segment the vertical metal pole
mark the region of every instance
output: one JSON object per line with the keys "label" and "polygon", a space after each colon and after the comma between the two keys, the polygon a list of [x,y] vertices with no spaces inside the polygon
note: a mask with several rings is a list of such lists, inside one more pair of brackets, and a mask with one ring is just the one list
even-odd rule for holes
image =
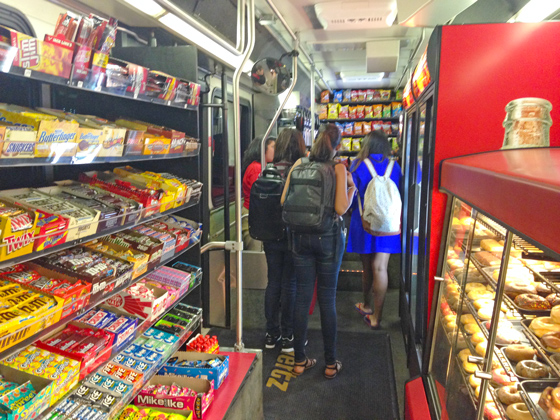
{"label": "vertical metal pole", "polygon": [[[265,170],[266,164],[266,160],[265,156],[266,152],[266,147],[265,149],[266,142],[282,111],[295,87],[297,79],[297,54],[294,54],[292,62],[292,82],[285,98],[283,102],[279,107],[276,112],[262,140],[261,151],[261,173]],[[296,52],[299,46],[299,42],[296,37],[294,49]]]}
{"label": "vertical metal pole", "polygon": [[[243,247],[242,234],[242,220],[241,207],[242,191],[241,168],[241,126],[240,99],[240,80],[243,69],[254,47],[255,41],[255,31],[254,0],[247,0],[247,6],[248,42],[243,54],[243,59],[241,63],[234,73],[233,80],[233,100],[234,122],[234,146],[235,168],[235,189],[236,241],[236,268],[237,290],[237,321],[236,326],[237,340],[235,346],[235,351],[243,351],[244,345],[242,340],[243,330],[242,303],[242,251]],[[241,30],[245,32],[244,26]]]}
{"label": "vertical metal pole", "polygon": [[[506,277],[508,266],[510,251],[512,245],[513,233],[508,231],[505,238],[505,244],[500,267],[498,279],[495,296],[491,325],[489,333],[489,338],[486,351],[486,356],[483,368],[483,372],[490,373],[492,369],[492,361],[498,326]],[[488,386],[489,379],[482,379],[479,397],[479,402],[477,416],[477,420],[484,420],[484,408]]]}
{"label": "vertical metal pole", "polygon": [[[223,67],[221,79],[222,101],[222,145],[223,167],[224,191],[224,241],[230,241],[230,198],[229,181],[229,144],[228,121],[228,104],[227,81],[227,76],[226,69]],[[225,327],[231,327],[231,298],[230,251],[224,249],[225,287]]]}
{"label": "vertical metal pole", "polygon": [[237,5],[237,30],[236,49],[241,52],[241,49],[245,43],[245,27],[244,23],[245,23],[246,0],[238,0]]}
{"label": "vertical metal pole", "polygon": [[313,60],[311,63],[311,78],[310,95],[311,99],[310,106],[311,115],[310,118],[311,122],[310,145],[312,145],[314,141],[315,137],[315,121],[316,109],[315,76],[315,64]]}

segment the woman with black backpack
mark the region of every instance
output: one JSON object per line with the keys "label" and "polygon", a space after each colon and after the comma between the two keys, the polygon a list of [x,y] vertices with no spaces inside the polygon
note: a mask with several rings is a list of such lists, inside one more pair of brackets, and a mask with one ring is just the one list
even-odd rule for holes
{"label": "woman with black backpack", "polygon": [[293,374],[297,376],[316,365],[317,360],[308,358],[305,352],[307,337],[308,314],[313,296],[315,282],[317,278],[317,298],[320,310],[325,362],[324,376],[328,379],[334,379],[343,365],[337,360],[336,345],[337,328],[336,303],[337,282],[345,244],[345,234],[341,217],[349,208],[356,190],[352,179],[343,164],[336,164],[333,160],[340,145],[340,132],[335,124],[327,124],[315,141],[308,159],[299,159],[293,166],[288,176],[282,197],[283,217],[293,236],[292,249],[297,283],[294,319],[294,338],[295,360]]}
{"label": "woman with black backpack", "polygon": [[[296,285],[292,253],[287,234],[282,240],[274,241],[263,241],[267,263],[268,281],[265,293],[265,311],[266,325],[265,348],[274,348],[280,339],[282,340],[282,352],[286,353],[294,351],[293,346],[293,325]],[[302,133],[295,129],[283,129],[276,140],[273,164],[283,177],[287,176],[288,171],[297,160],[306,155],[306,148]]]}

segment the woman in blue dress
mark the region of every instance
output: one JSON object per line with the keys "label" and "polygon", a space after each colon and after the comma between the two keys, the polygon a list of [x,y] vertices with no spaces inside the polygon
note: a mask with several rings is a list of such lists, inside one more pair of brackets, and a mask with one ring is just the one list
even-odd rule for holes
{"label": "woman in blue dress", "polygon": [[[367,233],[363,228],[358,205],[357,196],[352,203],[352,212],[347,251],[360,254],[363,267],[362,283],[363,301],[355,304],[355,309],[364,316],[364,322],[374,329],[379,329],[382,317],[382,313],[388,282],[388,275],[387,270],[390,254],[401,252],[401,245],[400,234],[391,236],[373,236]],[[363,202],[367,186],[372,179],[371,175],[364,160],[369,158],[378,174],[384,175],[388,166],[391,149],[387,136],[381,131],[377,130],[368,134],[363,140],[361,150],[350,168],[353,178],[362,202]],[[400,189],[401,175],[401,168],[395,161],[390,177]]]}

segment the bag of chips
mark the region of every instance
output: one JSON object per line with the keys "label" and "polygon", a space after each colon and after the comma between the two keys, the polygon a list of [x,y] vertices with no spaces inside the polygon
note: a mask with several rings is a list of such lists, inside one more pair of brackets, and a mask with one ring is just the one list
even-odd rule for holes
{"label": "bag of chips", "polygon": [[363,105],[358,105],[356,108],[356,118],[361,119],[365,118],[365,106]]}
{"label": "bag of chips", "polygon": [[356,119],[356,110],[357,106],[349,106],[349,119]]}
{"label": "bag of chips", "polygon": [[379,104],[377,105],[373,105],[373,118],[382,118],[382,116],[383,106]]}
{"label": "bag of chips", "polygon": [[371,123],[369,122],[363,122],[362,125],[362,130],[364,135],[365,135],[371,132]]}
{"label": "bag of chips", "polygon": [[373,118],[373,106],[369,105],[364,107],[364,111],[365,117],[363,118]]}
{"label": "bag of chips", "polygon": [[351,151],[352,145],[352,138],[347,138],[347,137],[341,139],[341,149],[339,150],[346,151]]}
{"label": "bag of chips", "polygon": [[362,135],[363,133],[362,126],[363,128],[363,123],[361,122],[355,122],[354,125],[354,135]]}
{"label": "bag of chips", "polygon": [[399,117],[401,115],[402,109],[402,104],[399,102],[392,102],[391,107],[392,105],[392,117],[395,118]]}
{"label": "bag of chips", "polygon": [[319,119],[322,120],[327,119],[328,115],[328,109],[326,104],[321,104],[323,105],[319,105],[317,109],[318,109]]}
{"label": "bag of chips", "polygon": [[333,104],[328,104],[328,119],[338,119],[339,104],[335,103],[331,103]]}
{"label": "bag of chips", "polygon": [[352,98],[352,91],[351,89],[347,89],[343,91],[343,101],[346,102],[351,102]]}
{"label": "bag of chips", "polygon": [[328,103],[330,100],[330,92],[327,90],[321,92],[321,103]]}
{"label": "bag of chips", "polygon": [[383,131],[388,135],[392,135],[392,128],[391,123],[387,122],[383,122]]}
{"label": "bag of chips", "polygon": [[342,90],[336,90],[335,89],[334,94],[333,102],[339,103],[342,102],[343,95]]}
{"label": "bag of chips", "polygon": [[389,90],[380,90],[380,96],[382,100],[388,100],[390,99],[391,91]]}
{"label": "bag of chips", "polygon": [[391,118],[391,111],[392,113],[391,105],[389,104],[387,105],[383,105],[383,110],[382,112],[383,118]]}
{"label": "bag of chips", "polygon": [[359,91],[355,90],[352,90],[351,93],[351,101],[353,102],[357,102],[358,100],[359,95]]}
{"label": "bag of chips", "polygon": [[339,112],[338,114],[340,119],[348,119],[349,117],[349,105],[340,105]]}
{"label": "bag of chips", "polygon": [[354,124],[353,122],[349,122],[344,124],[344,131],[343,135],[345,135],[352,136],[354,133]]}
{"label": "bag of chips", "polygon": [[374,99],[374,90],[372,89],[367,89],[366,94],[365,101],[368,102],[372,102]]}
{"label": "bag of chips", "polygon": [[361,149],[361,144],[362,140],[361,138],[357,138],[352,140],[352,151],[360,151]]}
{"label": "bag of chips", "polygon": [[358,93],[358,101],[360,102],[364,102],[366,99],[366,95],[367,91],[365,90],[359,90]]}

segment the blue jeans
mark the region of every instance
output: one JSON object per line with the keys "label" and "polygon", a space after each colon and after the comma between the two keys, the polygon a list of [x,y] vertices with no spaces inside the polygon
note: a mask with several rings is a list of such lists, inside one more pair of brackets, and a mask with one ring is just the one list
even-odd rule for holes
{"label": "blue jeans", "polygon": [[294,340],[295,362],[301,363],[306,360],[305,345],[307,338],[308,316],[314,290],[315,280],[317,280],[317,298],[320,310],[325,362],[329,366],[336,362],[336,341],[337,333],[336,294],[338,277],[345,245],[345,232],[337,222],[330,233],[322,234],[293,234],[293,242],[294,263],[297,282],[297,288],[294,327]]}
{"label": "blue jeans", "polygon": [[294,272],[293,257],[287,240],[277,242],[264,242],[264,249],[266,257],[268,269],[268,283],[265,292],[265,307],[266,329],[267,333],[274,336],[282,335],[284,337],[291,337],[293,333],[293,325],[296,289],[296,281]]}

